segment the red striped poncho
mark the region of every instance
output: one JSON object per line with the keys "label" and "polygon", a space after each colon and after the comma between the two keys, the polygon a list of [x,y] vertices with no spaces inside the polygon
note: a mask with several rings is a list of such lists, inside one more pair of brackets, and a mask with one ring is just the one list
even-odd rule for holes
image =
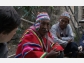
{"label": "red striped poncho", "polygon": [[44,46],[43,46],[42,42],[35,31],[31,29],[27,29],[25,33],[24,33],[22,38],[21,39],[19,45],[18,43],[18,47],[16,53],[16,58],[44,58],[42,57],[46,58],[47,53],[48,53],[53,49],[55,48],[59,51],[63,51],[64,49],[57,43],[54,44],[53,39],[52,41],[52,37],[49,31],[48,36],[47,40],[48,42],[47,44],[46,42],[46,38],[44,37],[42,38],[44,42],[44,44],[48,46],[47,51],[44,50]]}

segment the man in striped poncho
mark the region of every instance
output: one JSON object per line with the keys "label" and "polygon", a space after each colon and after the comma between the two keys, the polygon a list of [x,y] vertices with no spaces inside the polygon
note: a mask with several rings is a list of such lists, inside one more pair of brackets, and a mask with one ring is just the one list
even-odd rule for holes
{"label": "man in striped poncho", "polygon": [[19,58],[23,58],[21,57],[26,58],[43,58],[41,57],[46,58],[58,58],[63,57],[63,52],[62,54],[63,48],[57,43],[54,44],[53,39],[52,41],[52,37],[49,31],[50,27],[50,19],[47,13],[45,12],[40,12],[42,13],[38,13],[36,21],[36,23],[28,29],[26,31],[21,39],[16,52],[16,57]]}

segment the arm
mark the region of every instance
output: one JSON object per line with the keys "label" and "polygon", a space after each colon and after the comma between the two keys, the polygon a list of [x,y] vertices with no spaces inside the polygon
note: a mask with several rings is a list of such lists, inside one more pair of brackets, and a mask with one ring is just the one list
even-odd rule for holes
{"label": "arm", "polygon": [[24,47],[22,51],[22,56],[25,58],[44,58],[47,54],[47,53],[42,51],[42,48],[37,44],[33,43],[29,43],[26,45],[22,47]]}
{"label": "arm", "polygon": [[[44,52],[42,47],[38,42],[37,44],[37,40],[34,40],[33,36],[28,34],[29,35],[25,35],[23,39],[20,41],[22,41],[18,46],[17,53],[16,51],[16,55],[17,59],[19,57],[23,58],[21,57],[26,58],[41,58],[48,57],[46,58],[51,57],[57,57],[58,56],[58,52],[56,52],[52,50],[48,53]],[[33,41],[32,42],[32,40],[33,40]]]}
{"label": "arm", "polygon": [[52,49],[48,54],[50,55],[46,57],[54,58],[58,58],[61,57],[62,58],[64,56],[60,56],[63,54],[60,52],[64,50],[61,45],[57,43],[53,43],[52,45]]}
{"label": "arm", "polygon": [[58,42],[60,44],[67,44],[69,42],[65,41],[64,41],[58,38],[56,34],[57,33],[56,26],[54,24],[51,28],[51,30],[50,30],[53,37],[54,42]]}
{"label": "arm", "polygon": [[74,38],[74,35],[71,27],[70,24],[69,24],[67,28],[69,33],[68,32],[68,37],[62,37],[62,40],[67,41],[72,39],[73,42]]}
{"label": "arm", "polygon": [[[44,58],[46,58],[44,57],[49,58],[54,58],[58,57],[60,53],[58,52],[60,51],[56,51],[58,48],[55,50],[56,49],[51,50],[48,54],[48,52],[44,52],[42,47],[38,44],[34,43],[36,42],[33,43],[29,41],[30,42],[28,42],[24,44],[23,43],[22,49],[23,47],[22,54],[24,58]],[[56,48],[55,46],[54,48]]]}
{"label": "arm", "polygon": [[29,32],[22,37],[24,38],[20,38],[22,39],[19,41],[21,41],[18,46],[16,53],[16,57],[18,58],[19,57],[23,58],[21,57],[26,58],[36,58],[45,57],[46,56],[46,52],[44,52],[42,48],[38,43],[34,36],[31,32]]}

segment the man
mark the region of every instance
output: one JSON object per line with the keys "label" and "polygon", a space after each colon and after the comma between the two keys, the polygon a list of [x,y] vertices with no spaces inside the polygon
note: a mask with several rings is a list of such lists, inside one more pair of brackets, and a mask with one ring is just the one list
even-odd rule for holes
{"label": "man", "polygon": [[59,19],[59,21],[56,25],[55,23],[51,28],[51,32],[53,37],[54,42],[58,42],[59,44],[63,46],[64,50],[64,53],[67,54],[71,52],[72,52],[72,55],[70,56],[74,57],[78,56],[76,55],[77,53],[76,52],[78,51],[78,47],[76,43],[72,41],[74,41],[74,35],[71,27],[69,23],[70,19],[70,16],[68,12],[64,12],[64,14],[63,12]]}
{"label": "man", "polygon": [[54,44],[53,39],[52,41],[52,37],[49,31],[50,27],[50,19],[47,13],[45,12],[40,12],[42,13],[38,13],[36,21],[36,23],[28,29],[26,31],[23,35],[23,37],[21,39],[16,52],[16,57],[19,58],[23,58],[21,57],[26,58],[50,58],[63,57],[62,50],[63,52],[63,48],[57,43],[58,44]]}
{"label": "man", "polygon": [[11,41],[11,39],[14,35],[16,32],[18,25],[19,27],[20,21],[20,17],[19,16],[13,7],[4,6],[0,6],[0,58],[7,58],[8,49],[7,48],[7,43],[10,39]]}

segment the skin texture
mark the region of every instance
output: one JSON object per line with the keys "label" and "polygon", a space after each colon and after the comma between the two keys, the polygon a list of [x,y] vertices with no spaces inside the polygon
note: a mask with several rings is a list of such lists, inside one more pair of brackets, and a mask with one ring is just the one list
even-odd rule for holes
{"label": "skin texture", "polygon": [[42,20],[44,21],[40,21],[40,27],[39,32],[43,38],[44,35],[45,36],[48,31],[49,31],[50,27],[50,21],[48,20]]}
{"label": "skin texture", "polygon": [[59,56],[60,55],[60,51],[56,51],[56,49],[54,49],[50,51],[51,52],[47,54],[47,58],[55,58]]}
{"label": "skin texture", "polygon": [[11,33],[5,34],[1,33],[0,36],[0,43],[2,43],[10,41],[11,39],[16,33],[17,28],[15,28],[15,29],[10,32]]}
{"label": "skin texture", "polygon": [[69,18],[68,18],[65,16],[62,17],[58,20],[60,21],[59,25],[62,30],[66,28],[69,23]]}

